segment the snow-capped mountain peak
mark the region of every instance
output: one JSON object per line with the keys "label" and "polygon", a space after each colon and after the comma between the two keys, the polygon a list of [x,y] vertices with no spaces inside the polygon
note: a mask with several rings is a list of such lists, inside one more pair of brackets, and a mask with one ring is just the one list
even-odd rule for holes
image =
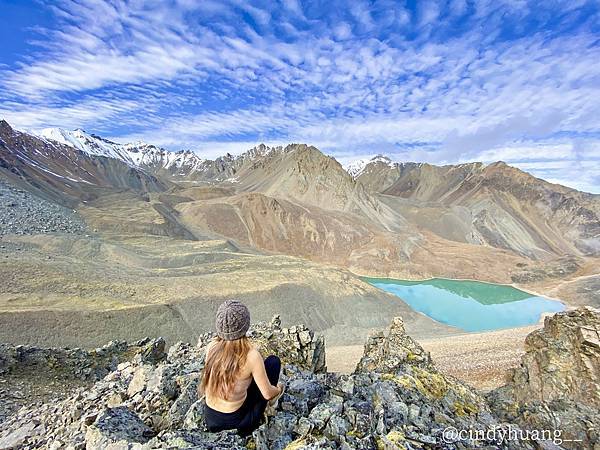
{"label": "snow-capped mountain peak", "polygon": [[165,169],[175,174],[184,175],[192,171],[201,170],[204,160],[191,151],[172,152],[142,141],[123,144],[117,143],[86,132],[80,129],[72,130],[67,130],[59,128],[46,128],[35,134],[44,139],[71,146],[84,153],[94,156],[100,156],[118,159],[133,167],[137,167],[157,169]]}
{"label": "snow-capped mountain peak", "polygon": [[395,164],[390,158],[381,154],[379,154],[369,159],[367,158],[354,161],[344,166],[344,169],[355,179],[359,177],[363,172],[369,164],[376,163],[382,163],[391,167]]}
{"label": "snow-capped mountain peak", "polygon": [[135,166],[134,162],[126,150],[123,145],[112,142],[87,133],[83,130],[79,129],[73,130],[67,130],[59,128],[46,128],[37,133],[39,137],[73,147],[89,155],[119,159],[131,166]]}

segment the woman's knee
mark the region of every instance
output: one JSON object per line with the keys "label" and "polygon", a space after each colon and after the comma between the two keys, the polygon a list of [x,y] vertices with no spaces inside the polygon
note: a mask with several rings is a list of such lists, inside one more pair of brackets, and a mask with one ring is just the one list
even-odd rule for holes
{"label": "woman's knee", "polygon": [[269,355],[265,360],[265,365],[269,364],[274,366],[281,367],[281,361],[279,357],[275,355]]}
{"label": "woman's knee", "polygon": [[271,355],[266,358],[264,362],[266,371],[269,374],[277,375],[278,376],[281,370],[281,362],[280,358],[274,355]]}

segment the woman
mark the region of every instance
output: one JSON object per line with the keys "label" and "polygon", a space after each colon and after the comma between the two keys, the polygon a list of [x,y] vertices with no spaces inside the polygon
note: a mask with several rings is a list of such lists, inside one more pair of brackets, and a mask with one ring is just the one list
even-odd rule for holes
{"label": "woman", "polygon": [[277,356],[270,356],[263,361],[262,356],[246,336],[250,323],[250,315],[246,306],[239,301],[229,300],[219,306],[216,316],[216,325],[217,337],[207,346],[204,370],[199,394],[205,394],[205,421],[209,431],[216,432],[224,430],[235,429],[245,435],[252,433],[259,425],[269,401],[273,404],[283,394],[283,385],[278,383],[282,363]]}

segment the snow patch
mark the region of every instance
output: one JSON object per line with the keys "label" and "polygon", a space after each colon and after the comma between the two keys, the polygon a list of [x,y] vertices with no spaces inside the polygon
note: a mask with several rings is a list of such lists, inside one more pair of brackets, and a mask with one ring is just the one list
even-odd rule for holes
{"label": "snow patch", "polygon": [[39,137],[47,141],[55,142],[72,147],[88,155],[95,156],[101,156],[120,160],[130,166],[135,168],[148,166],[162,168],[178,173],[201,171],[205,160],[199,157],[192,151],[171,152],[161,148],[141,141],[125,144],[116,143],[85,132],[79,129],[71,131],[59,128],[46,128],[35,134]]}
{"label": "snow patch", "polygon": [[395,163],[388,157],[380,154],[375,156],[370,159],[362,159],[351,162],[343,167],[354,179],[359,177],[365,170],[370,164],[381,163],[385,164],[390,167],[394,167]]}

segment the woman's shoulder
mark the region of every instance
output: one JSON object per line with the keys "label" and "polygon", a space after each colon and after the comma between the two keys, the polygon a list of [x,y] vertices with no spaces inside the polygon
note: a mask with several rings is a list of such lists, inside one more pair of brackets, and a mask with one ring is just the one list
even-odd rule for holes
{"label": "woman's shoulder", "polygon": [[257,362],[258,361],[262,361],[262,357],[260,352],[257,346],[253,344],[248,352],[247,356],[246,357],[248,362],[253,363]]}

